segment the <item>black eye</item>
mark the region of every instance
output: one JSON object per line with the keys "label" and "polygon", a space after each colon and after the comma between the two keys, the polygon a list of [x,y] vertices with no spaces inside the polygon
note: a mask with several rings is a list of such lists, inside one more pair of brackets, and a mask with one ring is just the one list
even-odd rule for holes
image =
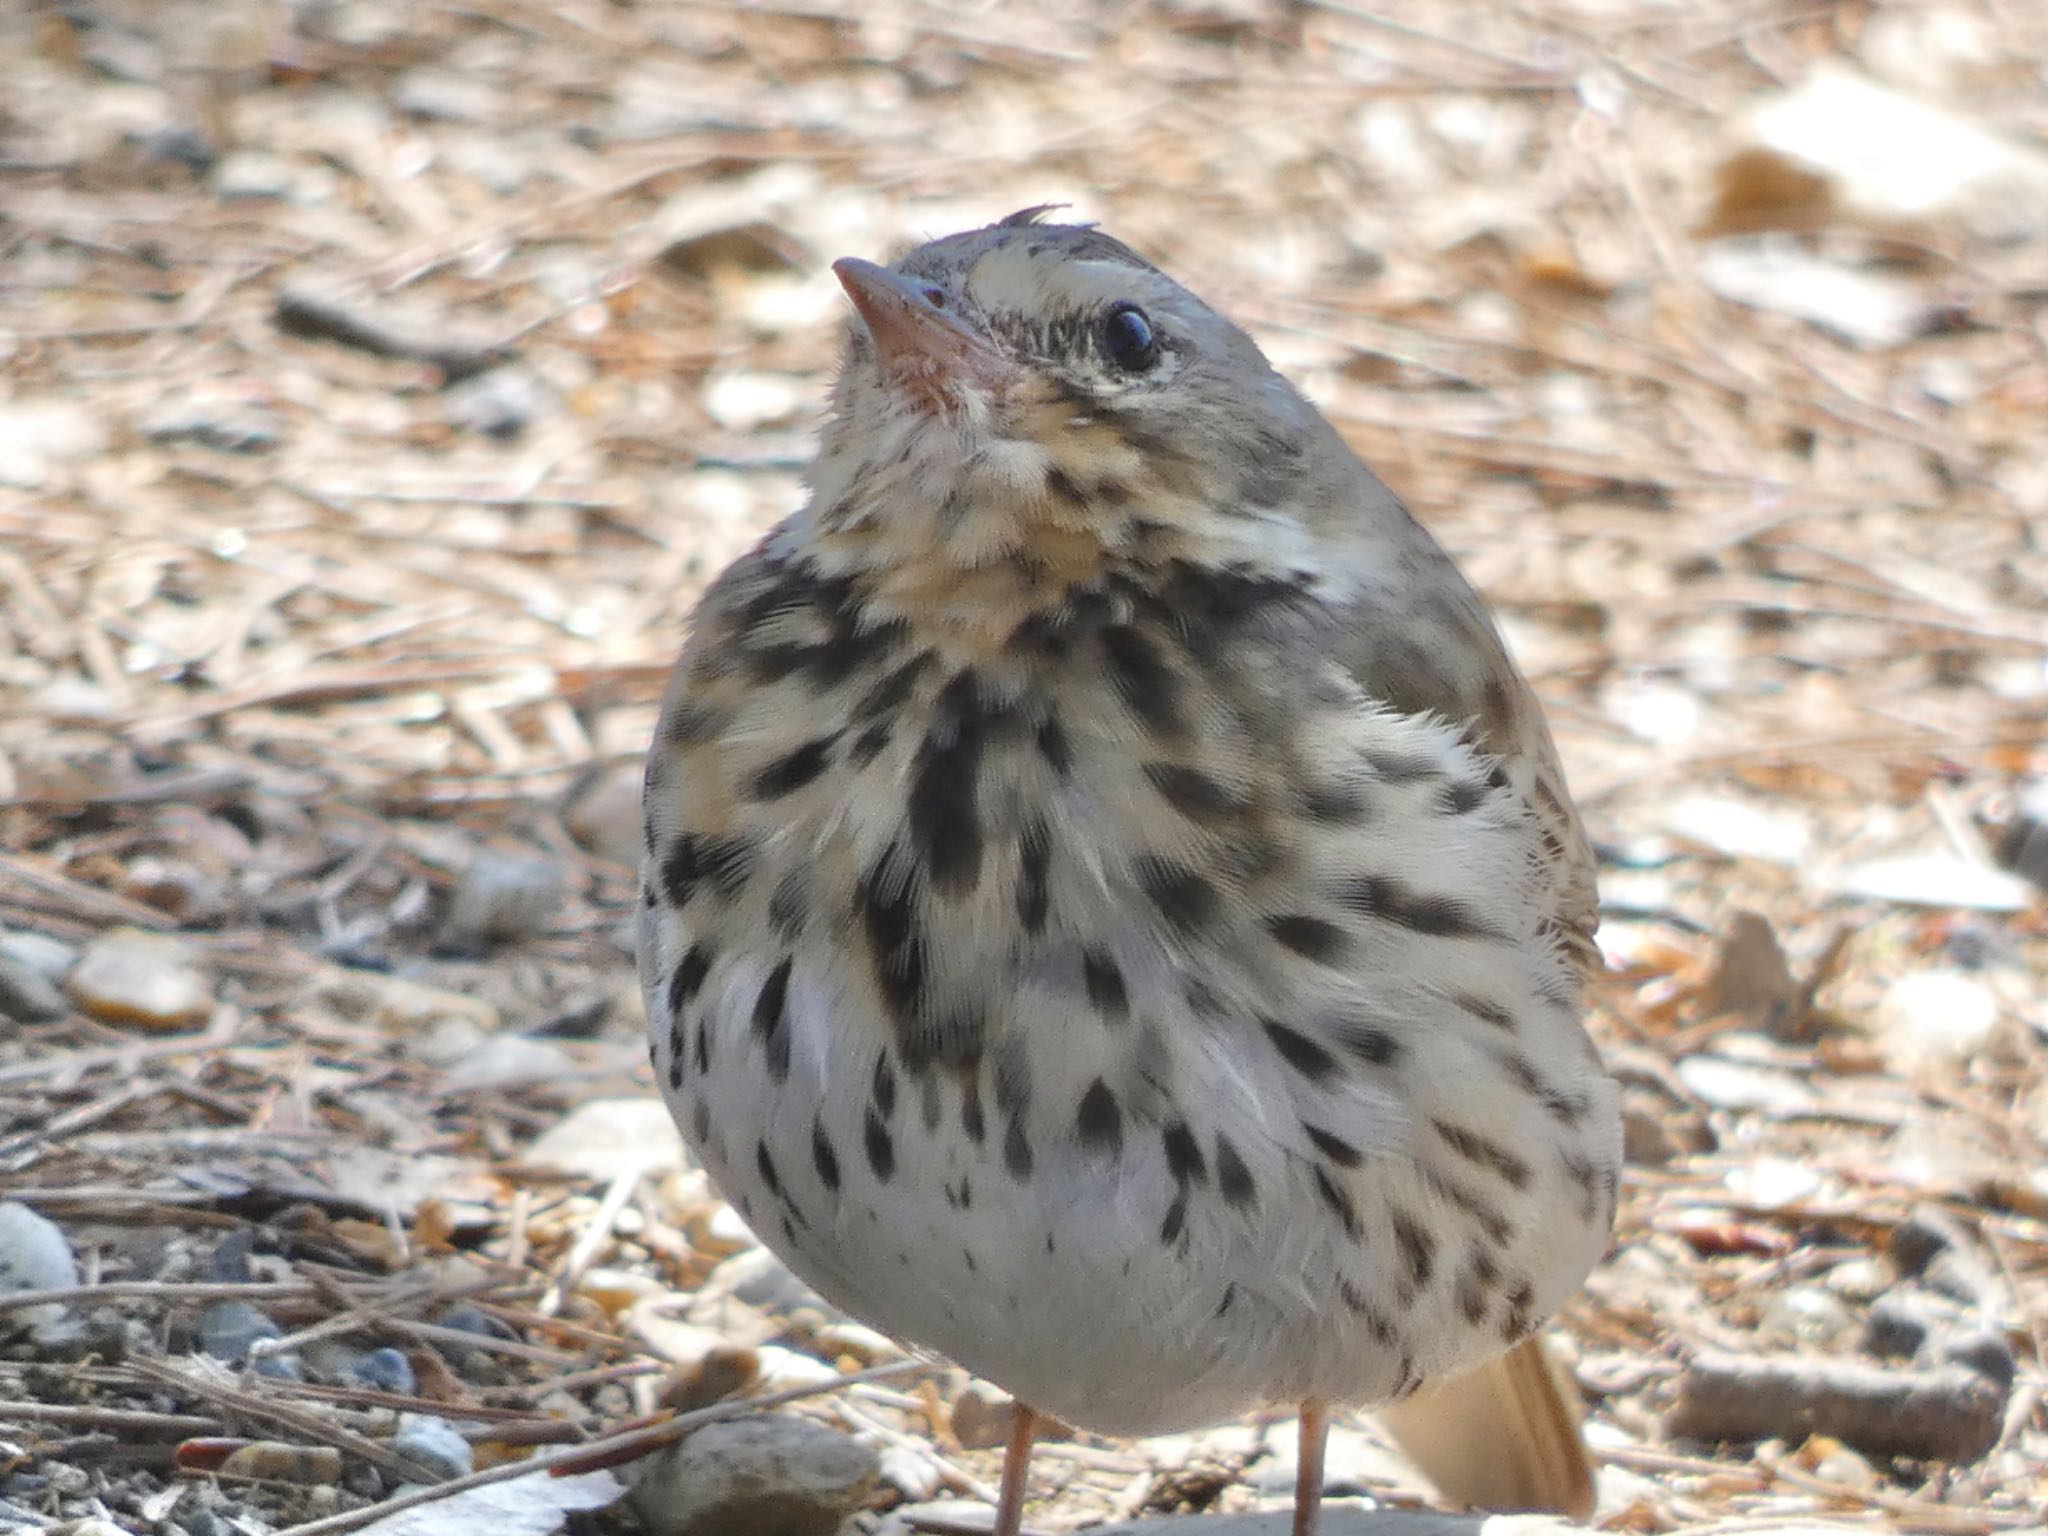
{"label": "black eye", "polygon": [[1160,349],[1155,331],[1141,308],[1125,302],[1110,309],[1101,321],[1101,342],[1105,354],[1121,370],[1134,373],[1146,371],[1157,362]]}

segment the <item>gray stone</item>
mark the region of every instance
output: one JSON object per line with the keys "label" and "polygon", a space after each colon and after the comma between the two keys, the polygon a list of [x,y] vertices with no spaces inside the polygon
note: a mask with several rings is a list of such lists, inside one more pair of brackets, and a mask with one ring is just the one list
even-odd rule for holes
{"label": "gray stone", "polygon": [[[0,1203],[0,1293],[61,1288],[78,1285],[78,1272],[70,1245],[60,1227],[25,1205],[12,1201]],[[65,1315],[63,1305],[53,1302],[0,1314],[0,1327],[10,1329],[52,1324]]]}
{"label": "gray stone", "polygon": [[559,913],[568,889],[561,866],[544,856],[485,849],[477,852],[461,876],[440,929],[439,940],[444,947],[470,952],[494,944],[520,940],[544,931]]}
{"label": "gray stone", "polygon": [[851,1513],[867,1504],[876,1486],[880,1462],[874,1450],[836,1431],[790,1415],[766,1414],[707,1426],[677,1445],[646,1459],[630,1498],[650,1536],[722,1536],[742,1530],[752,1536],[832,1536]]}
{"label": "gray stone", "polygon": [[18,1023],[29,1024],[51,1022],[63,1018],[70,1010],[58,986],[36,970],[4,955],[0,955],[0,1016]]}
{"label": "gray stone", "polygon": [[54,985],[61,986],[78,960],[79,952],[75,947],[47,935],[31,931],[0,932],[0,958],[33,971]]}
{"label": "gray stone", "polygon": [[474,1469],[473,1450],[468,1441],[446,1420],[432,1415],[405,1413],[400,1415],[397,1430],[391,1441],[391,1448],[415,1462],[443,1473],[449,1478],[465,1476]]}
{"label": "gray stone", "polygon": [[354,1362],[351,1373],[359,1384],[379,1391],[410,1396],[416,1391],[415,1375],[405,1355],[393,1347],[382,1347],[367,1352]]}
{"label": "gray stone", "polygon": [[198,1342],[205,1353],[237,1366],[246,1362],[256,1342],[283,1336],[280,1327],[261,1310],[246,1302],[230,1300],[216,1303],[201,1314],[197,1329]]}

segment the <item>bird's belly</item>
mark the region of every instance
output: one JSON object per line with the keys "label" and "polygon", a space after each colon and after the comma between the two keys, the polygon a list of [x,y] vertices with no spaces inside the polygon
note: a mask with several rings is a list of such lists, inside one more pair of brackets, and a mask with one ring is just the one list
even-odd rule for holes
{"label": "bird's belly", "polygon": [[[1042,1104],[1007,1121],[974,1077],[937,1068],[880,1076],[873,1039],[839,1026],[799,1030],[784,1069],[768,1071],[748,1012],[714,1005],[655,1041],[655,1062],[677,1122],[718,1186],[762,1240],[831,1302],[882,1331],[950,1358],[1040,1409],[1085,1429],[1112,1434],[1162,1433],[1218,1421],[1270,1402],[1380,1402],[1494,1355],[1554,1308],[1590,1267],[1605,1229],[1566,1210],[1567,1190],[1524,1189],[1518,1231],[1475,1278],[1422,1165],[1394,1147],[1348,1177],[1345,1220],[1332,1207],[1319,1165],[1261,1141],[1250,1120],[1199,1122],[1200,1167],[1128,1095],[1115,1137],[1073,1135],[1075,1108]],[[1260,1035],[1211,1037],[1221,1054],[1174,1071],[1252,1097],[1274,1054]],[[1434,1243],[1433,1275],[1418,1272],[1419,1241]],[[1430,1220],[1439,1236],[1418,1238],[1408,1223]]]}
{"label": "bird's belly", "polygon": [[759,1236],[791,1269],[844,1311],[912,1345],[939,1353],[1077,1428],[1118,1435],[1162,1433],[1217,1422],[1263,1404],[1311,1397],[1368,1402],[1396,1395],[1417,1368],[1400,1341],[1376,1339],[1367,1320],[1335,1300],[1336,1276],[1301,1233],[1272,1228],[1261,1216],[1180,1221],[1184,1241],[1163,1236],[1180,1191],[1171,1178],[1148,1179],[1111,1163],[1047,1152],[1027,1179],[1019,1179],[992,1138],[977,1149],[941,1116],[934,1127],[912,1101],[893,1116],[890,1176],[879,1178],[864,1139],[842,1146],[828,1136],[840,1183],[834,1191],[820,1173],[813,1127],[832,1112],[822,1099],[795,1091],[764,1095],[763,1081],[714,1069],[705,1082],[711,1120],[695,1121],[695,1096],[671,1096],[671,1106],[712,1179]]}

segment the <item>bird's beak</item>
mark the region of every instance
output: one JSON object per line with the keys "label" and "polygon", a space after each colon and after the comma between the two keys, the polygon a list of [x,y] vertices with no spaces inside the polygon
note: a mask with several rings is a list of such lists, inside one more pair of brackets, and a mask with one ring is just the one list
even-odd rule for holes
{"label": "bird's beak", "polygon": [[900,382],[938,404],[948,383],[960,382],[992,389],[1009,379],[1016,370],[985,338],[927,294],[930,285],[906,277],[874,263],[851,257],[838,260],[832,266],[868,331],[884,369]]}

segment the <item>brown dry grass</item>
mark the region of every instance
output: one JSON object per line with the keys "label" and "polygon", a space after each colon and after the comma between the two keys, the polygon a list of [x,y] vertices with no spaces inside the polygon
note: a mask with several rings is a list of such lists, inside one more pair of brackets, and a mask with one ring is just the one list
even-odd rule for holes
{"label": "brown dry grass", "polygon": [[[705,579],[790,507],[842,312],[823,263],[1066,198],[1244,320],[1469,565],[1544,693],[1609,869],[1602,1036],[1629,1083],[1637,1148],[1616,1254],[1564,1320],[1612,1467],[1609,1523],[1641,1529],[1820,1511],[1953,1532],[2020,1524],[2044,1494],[2048,1223],[2044,901],[1979,877],[2043,751],[2048,709],[2048,241],[1996,244],[1950,222],[1877,232],[1804,205],[1813,250],[1903,280],[1943,321],[1882,350],[1715,297],[1699,274],[1715,168],[1742,107],[1830,59],[1897,76],[2002,133],[2048,138],[2048,20],[2027,4],[1262,3],[1254,0],[994,7],[473,2],[232,9],[194,4],[13,8],[0,28],[0,922],[80,942],[113,923],[183,932],[214,969],[220,1007],[203,1033],[161,1041],[75,1015],[0,1036],[1,1186],[69,1224],[111,1277],[176,1273],[236,1225],[263,1228],[287,1327],[314,1325],[351,1298],[418,1351],[426,1301],[464,1283],[490,1292],[532,1350],[514,1406],[535,1424],[551,1377],[598,1368],[576,1436],[635,1408],[620,1290],[550,1297],[570,1259],[688,1289],[725,1250],[707,1194],[682,1175],[619,1196],[635,1220],[589,1237],[603,1187],[531,1177],[525,1149],[579,1099],[647,1090],[626,959],[609,940],[631,873],[564,827],[641,749],[682,619]],[[1832,1460],[1827,1444],[1750,1452],[1671,1443],[1658,1419],[1697,1349],[1849,1348],[1890,1230],[1928,1204],[1964,1215],[1991,1258],[2020,1375],[2000,1448],[1970,1468]],[[427,957],[439,913],[479,847],[540,849],[570,889],[547,928],[478,961]],[[286,290],[399,312],[438,362],[371,355],[279,324]],[[1911,1040],[1900,981],[1933,970],[1992,1000],[1989,1035],[1948,1056]],[[532,423],[506,439],[480,433],[445,373],[497,348],[532,400]],[[353,1145],[469,1181],[377,1204],[331,1162]],[[370,959],[492,1004],[494,1018],[360,994],[338,962]],[[465,1040],[548,1031],[547,1080],[451,1076]],[[1871,895],[1871,861],[1912,854],[1991,895],[1932,905]],[[48,1458],[93,1457],[90,1426],[7,1431]],[[201,175],[166,155],[162,132],[182,124],[228,157]],[[862,1408],[922,1436],[945,1415],[885,1390]],[[1081,1483],[1122,1490],[1151,1464],[1107,1457]],[[110,1363],[83,1381],[108,1404],[138,1381]],[[170,1392],[182,1410],[246,1428],[233,1405]],[[1770,938],[1723,944],[1739,911],[1763,915]],[[183,1299],[145,1290],[133,1304],[153,1328]],[[678,232],[723,231],[662,261]]]}

